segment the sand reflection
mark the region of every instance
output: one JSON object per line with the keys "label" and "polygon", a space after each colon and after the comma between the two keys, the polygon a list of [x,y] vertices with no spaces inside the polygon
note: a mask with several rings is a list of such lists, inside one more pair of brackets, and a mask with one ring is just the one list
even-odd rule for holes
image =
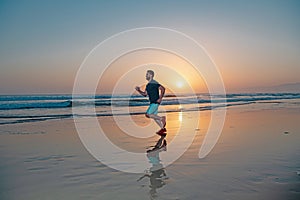
{"label": "sand reflection", "polygon": [[159,155],[161,151],[167,151],[167,142],[165,139],[165,137],[161,137],[152,149],[148,150],[146,155],[148,159],[152,166],[148,169],[145,170],[145,174],[136,181],[140,181],[145,178],[149,178],[150,183],[149,186],[150,189],[149,192],[150,199],[155,199],[159,196],[158,195],[157,189],[162,188],[165,184],[166,186],[166,180],[168,179],[165,168],[161,162]]}

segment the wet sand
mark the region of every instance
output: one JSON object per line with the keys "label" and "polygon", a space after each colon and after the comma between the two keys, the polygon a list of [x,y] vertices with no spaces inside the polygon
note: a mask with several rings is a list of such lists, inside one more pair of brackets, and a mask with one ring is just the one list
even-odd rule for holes
{"label": "wet sand", "polygon": [[[0,149],[1,153],[0,172],[0,199],[123,199],[268,199],[298,199],[300,195],[300,127],[299,123],[300,115],[300,101],[287,101],[260,103],[228,107],[226,119],[222,134],[212,152],[202,160],[198,158],[199,149],[205,136],[210,119],[210,111],[201,111],[199,124],[197,128],[189,126],[188,121],[197,117],[199,112],[167,113],[169,135],[165,138],[170,145],[180,125],[187,138],[196,135],[191,146],[177,161],[165,168],[156,171],[149,169],[143,174],[134,174],[122,172],[110,168],[100,163],[85,149],[78,136],[72,119],[68,119],[6,125],[0,126]],[[155,145],[159,137],[155,135],[149,138],[136,140],[129,137],[122,137],[118,128],[114,126],[112,117],[98,117],[99,121],[106,131],[112,133],[108,136],[115,144],[129,151],[146,153],[147,147]],[[140,126],[145,126],[151,122],[140,115],[131,117]],[[168,150],[159,152],[160,155],[168,154]]]}

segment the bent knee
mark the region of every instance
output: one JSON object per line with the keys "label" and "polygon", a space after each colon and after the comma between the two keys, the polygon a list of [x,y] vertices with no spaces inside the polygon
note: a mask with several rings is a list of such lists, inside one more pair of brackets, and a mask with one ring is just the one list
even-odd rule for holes
{"label": "bent knee", "polygon": [[150,118],[150,115],[146,113],[145,116],[148,118]]}

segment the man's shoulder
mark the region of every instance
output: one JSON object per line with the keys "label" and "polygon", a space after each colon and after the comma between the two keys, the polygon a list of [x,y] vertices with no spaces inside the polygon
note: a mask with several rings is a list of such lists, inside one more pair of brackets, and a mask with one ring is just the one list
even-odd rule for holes
{"label": "man's shoulder", "polygon": [[160,85],[158,81],[157,83],[157,81],[153,79],[154,80],[152,80],[147,84],[156,84]]}

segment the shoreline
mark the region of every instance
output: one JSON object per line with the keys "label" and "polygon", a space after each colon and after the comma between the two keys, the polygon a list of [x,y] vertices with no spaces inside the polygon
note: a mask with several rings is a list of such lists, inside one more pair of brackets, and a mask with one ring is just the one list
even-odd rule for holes
{"label": "shoreline", "polygon": [[[157,113],[162,114],[167,113],[190,112],[199,112],[207,111],[220,108],[226,108],[226,109],[238,106],[240,106],[252,104],[275,104],[286,103],[299,102],[300,100],[298,99],[276,99],[272,100],[267,100],[248,102],[233,102],[235,103],[226,102],[226,105],[214,105],[216,106],[209,105],[200,107],[192,107],[184,109],[178,108],[172,108],[167,110],[163,107],[168,107],[168,105],[163,105],[161,106],[164,111],[160,111]],[[4,115],[0,116],[1,119],[9,120],[12,119],[17,119],[19,120],[7,122],[0,122],[0,127],[4,125],[24,123],[40,122],[42,121],[55,120],[74,119],[73,113],[72,112],[69,114],[61,114],[41,115],[25,116],[21,115],[17,116],[6,116]],[[101,109],[100,111],[96,111],[95,116],[94,114],[90,115],[75,116],[78,117],[104,117],[121,116],[125,116],[144,115],[144,111],[135,111],[127,113],[109,113],[105,114],[101,113]],[[146,111],[147,107],[143,106]]]}

